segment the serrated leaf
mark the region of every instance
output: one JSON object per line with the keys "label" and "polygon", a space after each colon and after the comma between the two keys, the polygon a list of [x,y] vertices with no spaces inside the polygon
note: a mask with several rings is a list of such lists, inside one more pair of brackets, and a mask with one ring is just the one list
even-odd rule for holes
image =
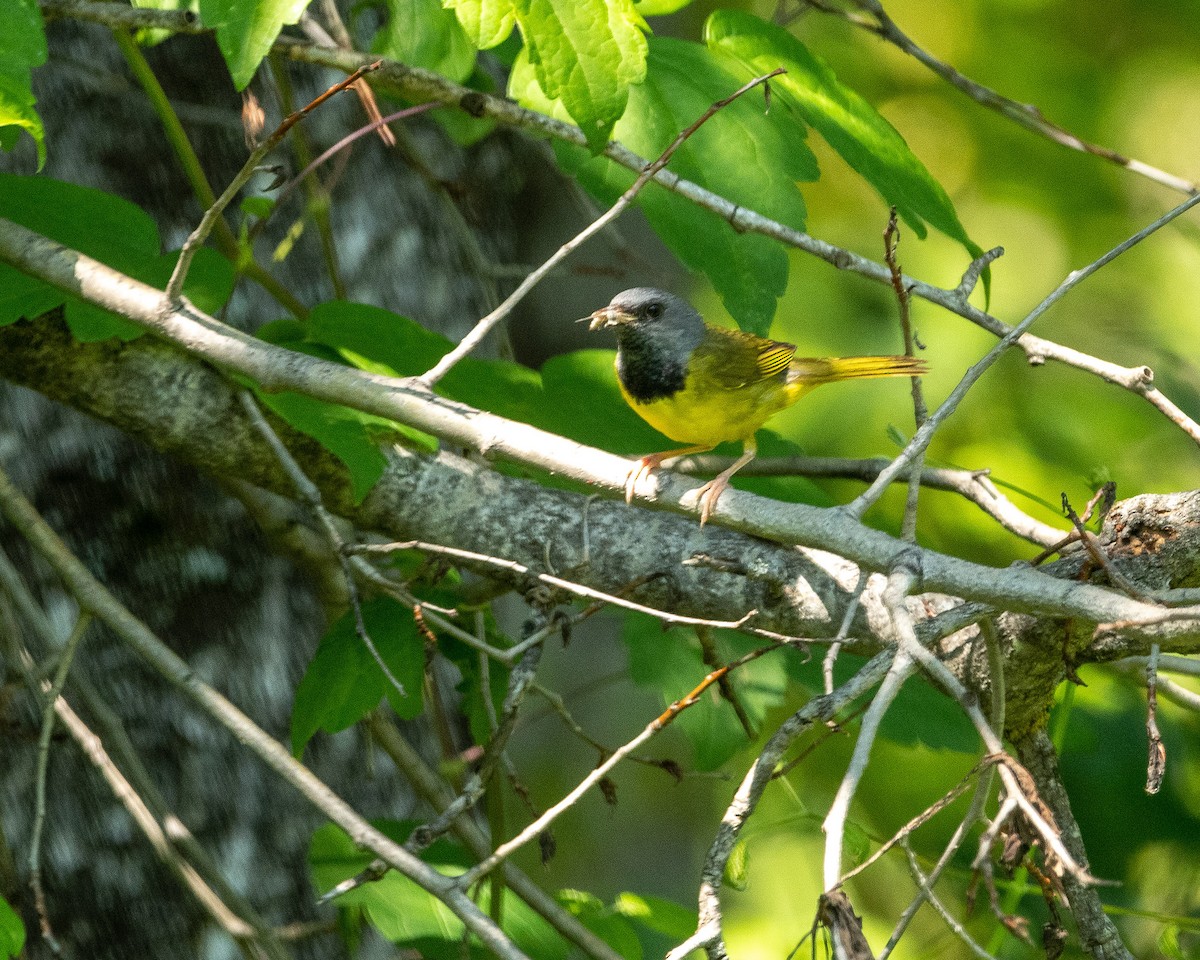
{"label": "serrated leaf", "polygon": [[[774,110],[765,115],[761,94],[749,93],[718,112],[678,149],[668,167],[674,173],[800,231],[805,227],[806,207],[797,184],[818,177],[816,159],[804,144],[805,127],[790,110]],[[687,267],[706,275],[721,296],[727,310],[743,329],[766,335],[788,278],[787,252],[779,243],[758,233],[738,233],[724,219],[654,184],[642,190],[637,200],[656,232]],[[651,37],[646,80],[630,89],[629,106],[613,131],[616,138],[646,158],[656,158],[682,130],[694,123],[714,102],[735,92],[744,82],[744,67],[723,51],[673,39]],[[558,161],[604,204],[612,204],[634,181],[634,173],[602,157],[593,157],[580,148],[555,143]],[[520,56],[510,77],[510,94],[528,107],[563,118],[562,106],[542,96],[527,62]]]}
{"label": "serrated leaf", "polygon": [[705,25],[705,43],[729,53],[743,65],[746,79],[783,66],[788,72],[771,81],[778,98],[793,106],[856,171],[870,182],[920,238],[926,235],[926,222],[962,244],[974,258],[983,251],[968,238],[946,193],[910,149],[899,132],[862,97],[838,81],[832,69],[783,28],[743,11],[724,9],[714,11]]}
{"label": "serrated leaf", "polygon": [[21,919],[4,897],[0,897],[0,956],[6,959],[19,957],[24,947],[25,939],[25,929]]}
{"label": "serrated leaf", "polygon": [[310,0],[200,0],[200,16],[205,25],[215,30],[218,44],[237,90],[244,91],[284,26],[296,23]]}
{"label": "serrated leaf", "polygon": [[582,130],[593,152],[602,149],[612,134],[613,126],[626,110],[630,85],[640,83],[646,75],[647,46],[644,21],[635,9],[632,0],[516,0],[516,14],[525,42],[525,53],[546,98],[562,101],[567,113]]}
{"label": "serrated leaf", "polygon": [[514,0],[443,0],[445,6],[453,10],[467,37],[478,50],[491,49],[506,40],[511,33],[515,23],[516,11]]}
{"label": "serrated leaf", "polygon": [[4,39],[0,46],[0,147],[6,150],[14,149],[21,129],[30,134],[36,142],[39,170],[44,166],[46,151],[43,125],[35,109],[36,100],[31,87],[31,71],[47,61],[47,48],[41,13],[35,0],[0,0],[0,22],[3,26]]}
{"label": "serrated leaf", "polygon": [[373,51],[408,65],[434,71],[460,84],[474,71],[477,47],[469,38],[453,11],[446,9],[439,0],[406,0],[388,5],[389,19],[376,35],[372,47]]}
{"label": "serrated leaf", "polygon": [[363,603],[362,613],[367,632],[383,660],[405,689],[407,696],[401,696],[384,674],[356,630],[353,612],[348,612],[332,626],[322,639],[297,688],[291,720],[291,743],[294,754],[299,756],[310,739],[319,729],[333,734],[352,726],[377,707],[385,695],[399,716],[410,720],[422,712],[423,643],[418,635],[411,611],[391,600],[381,599]]}

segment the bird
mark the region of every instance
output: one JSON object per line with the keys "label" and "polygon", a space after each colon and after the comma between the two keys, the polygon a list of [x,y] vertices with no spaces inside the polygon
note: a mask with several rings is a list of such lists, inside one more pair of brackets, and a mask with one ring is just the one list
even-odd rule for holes
{"label": "bird", "polygon": [[626,503],[631,502],[636,485],[669,459],[709,451],[724,441],[741,441],[744,452],[734,463],[698,490],[701,526],[708,521],[731,477],[757,456],[755,433],[770,417],[788,407],[818,385],[846,379],[922,375],[928,370],[923,360],[909,356],[867,356],[840,358],[797,358],[795,345],[709,324],[688,302],[673,294],[655,288],[637,287],[619,292],[608,305],[581,319],[591,331],[614,328],[617,341],[615,368],[622,396],[640,417],[665,436],[687,446],[642,457],[628,475],[625,486]]}

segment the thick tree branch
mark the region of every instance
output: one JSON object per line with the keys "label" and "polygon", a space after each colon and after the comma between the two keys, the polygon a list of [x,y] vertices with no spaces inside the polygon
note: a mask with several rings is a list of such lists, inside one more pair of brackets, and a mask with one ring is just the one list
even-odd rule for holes
{"label": "thick tree branch", "polygon": [[[291,390],[405,423],[486,456],[521,463],[614,492],[623,490],[629,467],[628,461],[541,430],[438,397],[404,380],[359,371],[270,345],[231,328],[187,305],[175,310],[163,293],[10,222],[0,219],[0,259],[84,300],[117,312],[190,353],[258,382],[264,390]],[[1172,623],[1157,623],[1160,608],[1096,586],[1065,583],[1040,571],[1016,568],[999,570],[921,549],[915,555],[921,571],[920,587],[986,603],[1004,610],[1075,618],[1088,623],[1121,622],[1123,635],[1144,635],[1143,623],[1154,622],[1155,639],[1169,647],[1173,637],[1196,637],[1196,624],[1187,610],[1176,610]],[[841,511],[780,503],[731,489],[720,501],[714,516],[722,525],[779,543],[827,549],[872,571],[889,570],[910,545],[861,525]],[[654,504],[696,515],[696,488],[683,478],[663,477]],[[448,513],[444,504],[430,504],[430,516],[461,525],[461,510]],[[408,534],[405,538],[438,542],[438,538]],[[689,554],[701,551],[699,539]]]}
{"label": "thick tree branch", "polygon": [[[607,593],[619,593],[635,581],[646,581],[627,596],[647,605],[695,617],[735,621],[751,610],[759,610],[751,625],[794,636],[834,637],[859,586],[860,569],[841,557],[818,549],[795,549],[711,525],[700,531],[694,520],[669,513],[638,511],[638,537],[629,537],[631,509],[619,502],[597,501],[501,474],[446,452],[431,459],[396,450],[382,480],[360,504],[354,501],[345,467],[314,441],[277,422],[275,426],[330,508],[360,526],[396,539],[421,539],[512,560],[535,572],[547,572],[547,557],[560,576]],[[291,496],[293,485],[237,401],[238,388],[211,366],[148,337],[129,343],[76,343],[58,314],[0,329],[0,375],[108,422],[219,477],[233,477]],[[999,618],[1000,639],[1008,665],[1007,698],[1010,731],[1040,724],[1065,673],[1064,653],[1075,663],[1147,654],[1155,638],[1173,653],[1200,651],[1200,638],[1190,624],[1169,622],[1145,630],[1094,634],[1097,615],[1085,622],[1009,614]],[[1158,589],[1195,581],[1200,565],[1200,493],[1137,498],[1115,506],[1100,537],[1114,564],[1143,588]],[[861,653],[893,639],[881,598],[883,577],[870,576],[845,636],[856,639]],[[983,696],[991,688],[985,647],[966,631],[943,642],[955,673]],[[1082,553],[1050,568],[1057,577],[1023,570],[1085,606],[1094,595],[1123,609],[1141,609],[1136,601],[1070,580],[1086,563]],[[986,608],[967,606],[959,618],[959,627],[979,618]],[[926,596],[932,610],[953,608],[953,601]],[[981,575],[1003,576],[1015,572],[980,568]],[[495,565],[482,565],[482,574],[497,576]],[[937,621],[925,621],[925,636]]]}

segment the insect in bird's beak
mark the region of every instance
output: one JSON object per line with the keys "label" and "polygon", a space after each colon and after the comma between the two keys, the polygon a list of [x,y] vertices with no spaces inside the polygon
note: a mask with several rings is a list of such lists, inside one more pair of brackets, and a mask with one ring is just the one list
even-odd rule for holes
{"label": "insect in bird's beak", "polygon": [[578,322],[589,322],[589,331],[594,331],[624,324],[634,319],[634,315],[616,307],[610,305],[596,311],[587,317],[581,318]]}

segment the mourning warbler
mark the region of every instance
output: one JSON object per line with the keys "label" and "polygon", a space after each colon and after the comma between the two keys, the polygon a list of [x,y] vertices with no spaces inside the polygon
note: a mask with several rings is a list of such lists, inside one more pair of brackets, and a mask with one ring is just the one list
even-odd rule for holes
{"label": "mourning warbler", "polygon": [[670,458],[708,451],[724,441],[742,441],[744,453],[733,465],[699,489],[700,523],[706,522],[732,476],[756,456],[755,432],[773,415],[791,405],[816,386],[844,379],[920,375],[927,369],[921,360],[901,355],[819,359],[795,357],[795,345],[709,325],[688,303],[669,293],[651,288],[633,288],[617,294],[609,305],[588,316],[591,330],[615,327],[618,347],[615,364],[621,391],[632,409],[657,430],[686,447],[643,457],[629,475],[625,488],[627,502],[631,501],[635,485]]}

